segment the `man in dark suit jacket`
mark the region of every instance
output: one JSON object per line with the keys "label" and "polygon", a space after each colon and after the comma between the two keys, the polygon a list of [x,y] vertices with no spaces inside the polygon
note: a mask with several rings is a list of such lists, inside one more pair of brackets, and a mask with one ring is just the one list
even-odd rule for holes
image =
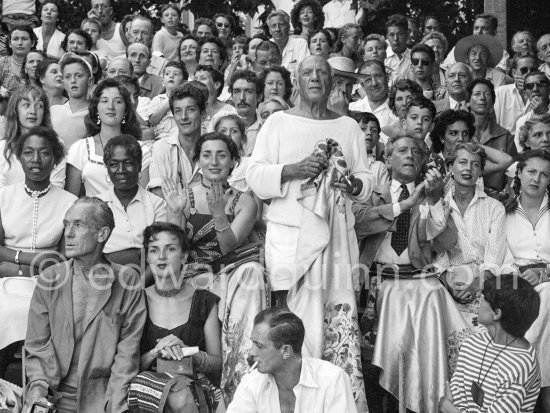
{"label": "man in dark suit jacket", "polygon": [[[376,340],[375,354],[372,363],[365,363],[365,376],[369,411],[382,411],[382,400],[386,394],[383,388],[393,393],[392,385],[381,387],[379,383],[380,368],[386,374],[393,375],[393,367],[379,357],[376,363],[376,352],[381,348],[407,348],[413,355],[421,350],[408,348],[411,344],[406,337],[417,337],[420,332],[405,314],[413,313],[412,318],[416,318],[415,303],[423,302],[426,289],[440,290],[445,288],[434,278],[423,280],[410,279],[423,274],[431,264],[434,253],[456,244],[457,235],[455,226],[444,224],[442,220],[449,211],[443,205],[442,200],[444,183],[441,174],[435,169],[428,170],[425,179],[418,183],[425,155],[425,147],[421,141],[408,137],[398,137],[390,140],[386,147],[387,164],[391,170],[391,181],[375,188],[371,197],[365,204],[355,203],[353,209],[356,219],[355,229],[359,239],[361,251],[360,262],[370,268],[376,262],[376,271],[370,273],[369,294],[366,311],[361,322],[362,331],[367,342],[372,346]],[[387,321],[388,307],[394,314],[402,314],[403,326]],[[392,297],[401,295],[405,290],[411,302],[395,302]],[[433,294],[428,300],[433,307],[439,305],[439,294]],[[427,397],[422,388],[415,384],[412,391],[422,393],[421,399]],[[415,411],[425,411],[423,406],[415,406]],[[391,337],[392,344],[388,344],[387,337]],[[407,311],[402,307],[412,305]],[[393,289],[397,294],[387,293]],[[380,312],[385,310],[386,318]],[[445,308],[445,301],[440,306]],[[442,295],[449,294],[443,290]],[[387,296],[390,302],[384,301]]]}
{"label": "man in dark suit jacket", "polygon": [[468,84],[472,81],[473,77],[471,69],[463,63],[458,62],[452,65],[446,73],[446,85],[447,93],[443,99],[434,102],[437,114],[449,109],[457,110],[460,109],[466,110],[466,89]]}

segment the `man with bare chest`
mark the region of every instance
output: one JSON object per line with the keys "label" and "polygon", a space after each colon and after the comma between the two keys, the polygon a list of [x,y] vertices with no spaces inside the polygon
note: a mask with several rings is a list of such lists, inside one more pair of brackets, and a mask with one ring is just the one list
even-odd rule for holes
{"label": "man with bare chest", "polygon": [[337,412],[356,413],[357,411],[348,375],[341,368],[323,360],[302,357],[301,352],[305,331],[303,323],[294,313],[277,308],[269,308],[259,313],[254,320],[254,326],[251,337],[252,345],[249,355],[257,369],[244,376],[236,391],[232,403],[228,406],[227,413],[327,413]]}

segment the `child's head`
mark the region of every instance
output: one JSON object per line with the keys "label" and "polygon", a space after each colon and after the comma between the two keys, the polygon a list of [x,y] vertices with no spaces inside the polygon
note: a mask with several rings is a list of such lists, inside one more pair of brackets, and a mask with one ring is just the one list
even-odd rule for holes
{"label": "child's head", "polygon": [[181,12],[179,8],[173,3],[168,3],[161,8],[161,12],[160,14],[161,18],[161,22],[165,28],[170,29],[174,28],[175,29],[178,25],[180,20]]}
{"label": "child's head", "polygon": [[424,140],[427,134],[431,131],[436,113],[435,106],[433,102],[423,96],[416,96],[406,105],[404,113],[404,118],[402,121],[402,125],[407,135],[417,139]]}
{"label": "child's head", "polygon": [[381,129],[379,121],[375,115],[369,112],[356,112],[351,115],[354,120],[356,120],[359,125],[365,136],[365,143],[367,151],[373,150],[376,146],[379,140],[380,134]]}
{"label": "child's head", "polygon": [[241,153],[246,143],[246,133],[245,126],[244,122],[242,118],[236,114],[230,114],[221,117],[217,120],[214,129],[215,132],[221,133],[227,136],[233,140],[237,145]]}
{"label": "child's head", "polygon": [[244,36],[238,36],[233,39],[232,48],[232,55],[240,58],[245,52],[246,44],[248,39]]}
{"label": "child's head", "polygon": [[276,112],[289,109],[289,105],[284,101],[284,99],[279,96],[271,96],[263,101],[263,102],[259,104],[258,108],[258,112],[260,119],[261,124],[265,123],[269,116]]}
{"label": "child's head", "polygon": [[189,76],[184,64],[180,62],[176,61],[169,61],[166,65],[163,71],[162,82],[163,86],[166,88],[167,92],[172,90],[180,86],[187,80]]}
{"label": "child's head", "polygon": [[102,33],[102,26],[100,21],[95,18],[87,18],[82,21],[80,28],[85,32],[89,34],[92,40],[92,44],[95,46]]}
{"label": "child's head", "polygon": [[480,302],[478,321],[485,326],[492,326],[499,324],[504,331],[514,337],[522,338],[527,331],[538,316],[540,305],[540,296],[528,281],[514,274],[504,274],[497,277],[493,277],[485,281]]}

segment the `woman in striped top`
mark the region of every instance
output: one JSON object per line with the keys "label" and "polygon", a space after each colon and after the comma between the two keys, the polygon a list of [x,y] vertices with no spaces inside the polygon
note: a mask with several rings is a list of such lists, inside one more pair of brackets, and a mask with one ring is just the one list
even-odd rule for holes
{"label": "woman in striped top", "polygon": [[468,339],[461,348],[456,369],[449,388],[439,404],[439,412],[446,413],[466,412],[511,413],[530,413],[534,409],[540,389],[541,377],[534,347],[523,336],[538,315],[540,303],[539,295],[527,281],[515,275],[503,275],[499,277],[487,280],[480,299],[479,320],[486,328]]}

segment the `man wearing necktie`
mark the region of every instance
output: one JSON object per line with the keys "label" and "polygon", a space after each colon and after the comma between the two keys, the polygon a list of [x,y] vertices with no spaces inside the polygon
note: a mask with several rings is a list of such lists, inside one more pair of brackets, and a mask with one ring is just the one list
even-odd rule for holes
{"label": "man wearing necktie", "polygon": [[448,92],[444,98],[434,102],[437,114],[449,109],[456,110],[468,110],[466,102],[466,89],[468,84],[472,81],[473,77],[472,71],[466,64],[458,62],[452,65],[446,73],[446,88]]}
{"label": "man wearing necktie", "polygon": [[[402,354],[405,383],[403,402],[409,410],[417,412],[436,411],[439,398],[444,394],[447,370],[447,349],[439,344],[453,331],[459,331],[467,327],[450,295],[434,274],[431,265],[434,254],[444,246],[454,246],[457,241],[456,226],[444,224],[442,220],[450,211],[442,202],[444,179],[435,167],[428,170],[425,177],[421,177],[422,164],[427,154],[423,143],[411,137],[392,138],[386,146],[387,165],[390,170],[391,178],[390,182],[376,186],[372,195],[365,204],[355,203],[353,209],[356,219],[355,229],[359,239],[361,253],[360,262],[370,269],[369,291],[366,310],[361,323],[362,331],[368,343],[374,345],[372,361],[365,372],[367,395],[370,411],[382,411],[383,397],[399,394],[399,355]],[[433,370],[427,375],[420,375],[427,369]],[[441,312],[445,313],[445,317],[434,317]],[[429,366],[435,362],[437,370]],[[430,350],[419,348],[421,344]],[[435,331],[442,333],[436,336]],[[433,358],[431,363],[427,357]]]}

